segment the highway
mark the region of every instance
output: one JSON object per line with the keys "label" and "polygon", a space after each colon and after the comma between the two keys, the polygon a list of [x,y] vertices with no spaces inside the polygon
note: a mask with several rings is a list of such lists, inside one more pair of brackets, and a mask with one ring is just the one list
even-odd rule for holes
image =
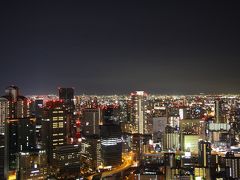
{"label": "highway", "polygon": [[[103,172],[101,178],[103,178],[114,175],[115,174],[120,173],[120,172],[125,170],[132,166],[133,164],[134,155],[136,155],[132,152],[128,152],[130,153],[123,154],[122,160],[123,158],[123,163],[119,166],[112,169],[113,170]],[[93,180],[91,179],[96,175],[98,174],[94,174],[86,178],[89,180]]]}
{"label": "highway", "polygon": [[[108,176],[113,176],[115,174],[120,173],[120,172],[125,170],[132,166],[134,162],[134,155],[136,155],[132,152],[128,152],[130,153],[123,154],[122,159],[123,159],[123,163],[119,166],[112,169],[113,170],[106,171],[102,173],[101,178],[110,177]],[[165,152],[161,152],[159,153],[147,153],[143,155],[152,156],[163,156]],[[212,151],[211,155],[212,154],[217,154],[224,157],[226,152],[220,152]],[[92,175],[86,178],[89,180],[93,180],[92,179],[95,175],[99,175],[99,173],[97,173]],[[179,151],[175,153],[178,155],[182,155],[185,153]],[[199,154],[197,153],[192,153],[193,156],[197,156]],[[240,156],[239,154],[238,156]]]}
{"label": "highway", "polygon": [[102,178],[106,177],[111,176],[120,172],[127,169],[128,168],[132,166],[133,162],[134,153],[132,152],[127,153],[129,154],[123,155],[123,163],[122,165],[111,170],[112,171],[107,171],[102,173]]}

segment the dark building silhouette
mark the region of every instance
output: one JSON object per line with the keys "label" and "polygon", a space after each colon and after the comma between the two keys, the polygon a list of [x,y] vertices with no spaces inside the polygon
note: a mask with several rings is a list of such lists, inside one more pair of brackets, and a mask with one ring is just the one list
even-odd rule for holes
{"label": "dark building silhouette", "polygon": [[102,110],[99,108],[87,108],[83,110],[82,123],[81,121],[82,128],[82,132],[83,136],[87,136],[98,135],[99,137],[100,131],[100,125],[102,125]]}
{"label": "dark building silhouette", "polygon": [[210,166],[211,158],[211,143],[207,141],[201,140],[198,142],[199,156],[198,154],[199,161],[199,165],[200,167],[204,167],[205,168]]}
{"label": "dark building silhouette", "polygon": [[4,144],[4,135],[2,134],[0,134],[0,179],[4,179],[4,147],[5,149]]}
{"label": "dark building silhouette", "polygon": [[57,175],[57,177],[62,178],[66,177],[68,178],[72,178],[76,177],[80,175],[80,152],[81,150],[79,145],[68,144],[66,145],[56,147],[56,157],[54,160],[53,166]]}
{"label": "dark building silhouette", "polygon": [[113,124],[105,124],[107,125],[102,125],[100,130],[101,144],[101,154],[102,162],[104,166],[116,166],[121,164],[122,162],[122,143],[121,134],[122,136],[121,128],[119,125]]}
{"label": "dark building silhouette", "polygon": [[65,101],[65,102],[69,102],[69,104],[72,100],[73,102],[74,96],[74,89],[72,88],[59,88],[59,99]]}
{"label": "dark building silhouette", "polygon": [[59,100],[63,102],[66,113],[66,123],[67,137],[68,141],[71,141],[71,138],[75,138],[76,130],[75,126],[76,120],[74,114],[75,107],[74,102],[74,89],[72,88],[59,88]]}
{"label": "dark building silhouette", "polygon": [[35,150],[36,148],[36,138],[35,134],[36,134],[35,130],[36,124],[35,126],[36,120],[35,118],[25,118],[11,119],[7,120],[5,127],[5,164],[6,172],[7,174],[9,170],[14,170],[16,169],[17,157],[16,157],[19,152],[30,152]]}

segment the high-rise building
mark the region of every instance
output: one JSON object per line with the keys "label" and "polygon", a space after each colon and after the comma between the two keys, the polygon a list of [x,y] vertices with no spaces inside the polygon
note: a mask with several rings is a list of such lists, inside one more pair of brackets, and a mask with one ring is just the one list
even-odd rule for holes
{"label": "high-rise building", "polygon": [[198,150],[199,148],[198,154],[199,162],[199,166],[202,167],[206,168],[210,166],[211,156],[211,143],[207,141],[201,140],[198,143],[198,147],[199,145]]}
{"label": "high-rise building", "polygon": [[91,108],[85,108],[83,111],[81,124],[83,137],[82,140],[82,154],[81,158],[83,163],[82,166],[84,172],[96,172],[96,171],[101,164],[101,153],[100,132],[100,124],[101,126],[103,121],[103,117],[102,110],[98,107],[92,106],[88,106]]}
{"label": "high-rise building", "polygon": [[56,157],[56,148],[65,144],[66,144],[66,112],[63,103],[60,101],[50,101],[46,103],[46,105],[44,114],[44,118],[42,121],[42,136],[43,148],[46,149],[47,154],[48,158],[48,162],[51,166],[53,163],[53,161]]}
{"label": "high-rise building", "polygon": [[8,118],[8,113],[9,115],[8,109],[9,103],[7,99],[5,98],[0,97],[0,134],[3,133],[4,133],[4,128],[6,119]]}
{"label": "high-rise building", "polygon": [[20,152],[30,152],[35,150],[36,148],[35,125],[36,119],[34,118],[21,118],[17,119],[10,119],[6,121],[5,128],[5,174],[6,178],[9,175],[7,175],[9,170],[12,171],[16,170],[17,161],[16,154]]}
{"label": "high-rise building", "polygon": [[74,89],[72,88],[59,88],[59,99],[65,101],[66,103],[70,103],[73,102],[74,96]]}
{"label": "high-rise building", "polygon": [[9,103],[8,106],[8,118],[11,119],[18,118],[22,118],[29,117],[29,102],[27,98],[19,94],[19,88],[15,86],[8,86],[5,91],[6,95],[2,96],[2,97],[7,99]]}
{"label": "high-rise building", "polygon": [[36,119],[36,132],[37,144],[40,144],[41,140],[41,132],[42,124],[43,114],[44,110],[43,112],[44,106],[43,99],[35,99],[33,102],[32,100],[33,110],[31,113]]}
{"label": "high-rise building", "polygon": [[180,141],[180,137],[179,133],[175,132],[171,133],[165,133],[164,135],[163,148],[166,150],[171,150],[169,149],[175,150],[181,148],[179,147]]}
{"label": "high-rise building", "polygon": [[87,138],[83,138],[81,145],[82,145],[81,156],[81,164],[82,162],[81,168],[84,173],[87,173],[96,172],[98,168],[101,164],[102,163],[101,156],[101,145],[100,138],[97,136],[88,136]]}
{"label": "high-rise building", "polygon": [[101,155],[103,166],[116,166],[121,164],[122,162],[122,140],[121,138],[122,134],[120,125],[112,124],[105,124],[107,125],[102,125],[100,129],[101,145]]}
{"label": "high-rise building", "polygon": [[66,114],[66,132],[67,140],[70,141],[71,141],[71,139],[75,138],[76,130],[75,126],[76,120],[76,118],[74,116],[75,105],[74,104],[74,89],[72,88],[59,88],[59,100],[63,102],[65,108]]}
{"label": "high-rise building", "polygon": [[27,98],[19,94],[19,88],[15,86],[10,86],[5,89],[5,95],[0,98],[0,133],[4,133],[4,126],[6,119],[12,119],[29,117],[29,103]]}
{"label": "high-rise building", "polygon": [[87,136],[98,135],[100,134],[100,125],[102,125],[102,110],[99,108],[87,108],[83,110],[83,116],[81,124],[82,126],[82,132],[83,136]]}
{"label": "high-rise building", "polygon": [[223,123],[224,121],[222,108],[223,102],[223,101],[218,99],[216,100],[215,101],[215,122],[218,123]]}
{"label": "high-rise building", "polygon": [[0,179],[4,179],[4,147],[5,149],[4,144],[4,135],[2,134],[0,134]]}
{"label": "high-rise building", "polygon": [[147,117],[146,113],[147,109],[146,103],[147,99],[147,94],[143,91],[137,91],[133,93],[131,93],[131,121],[133,124],[133,126],[131,130],[132,133],[145,134],[149,134],[147,124]]}
{"label": "high-rise building", "polygon": [[226,179],[232,179],[236,180],[240,179],[240,157],[236,157],[233,152],[228,152],[225,156],[224,160],[225,164],[225,167]]}

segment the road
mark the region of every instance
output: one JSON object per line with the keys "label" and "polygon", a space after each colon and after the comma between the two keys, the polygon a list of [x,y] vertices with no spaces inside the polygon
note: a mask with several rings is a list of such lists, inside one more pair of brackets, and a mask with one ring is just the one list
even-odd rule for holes
{"label": "road", "polygon": [[115,168],[110,171],[103,172],[102,174],[102,178],[109,176],[111,176],[120,172],[127,169],[128,168],[132,166],[133,162],[134,153],[132,152],[127,153],[129,154],[123,155],[123,164],[120,166]]}
{"label": "road", "polygon": [[[134,157],[135,154],[133,152],[129,152],[129,153],[124,154],[122,158],[123,159],[123,163],[119,166],[112,169],[113,170],[103,172],[101,177],[103,178],[106,177],[111,176],[115,174],[120,173],[122,171],[127,169],[133,165],[133,161]],[[95,175],[92,175],[86,178],[89,180],[93,180],[91,179],[96,175],[98,174],[93,174]]]}

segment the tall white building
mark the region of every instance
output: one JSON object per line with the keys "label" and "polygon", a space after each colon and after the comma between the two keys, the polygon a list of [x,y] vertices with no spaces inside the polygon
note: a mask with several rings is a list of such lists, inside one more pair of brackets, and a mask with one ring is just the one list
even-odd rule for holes
{"label": "tall white building", "polygon": [[147,121],[147,113],[146,115],[147,107],[147,103],[146,105],[147,98],[147,94],[143,91],[137,91],[133,93],[131,93],[131,120],[133,124],[133,126],[131,130],[132,133],[144,134],[148,134]]}
{"label": "tall white building", "polygon": [[8,108],[9,104],[7,99],[5,98],[0,98],[0,134],[3,134],[4,132],[4,130],[5,122],[8,116]]}

